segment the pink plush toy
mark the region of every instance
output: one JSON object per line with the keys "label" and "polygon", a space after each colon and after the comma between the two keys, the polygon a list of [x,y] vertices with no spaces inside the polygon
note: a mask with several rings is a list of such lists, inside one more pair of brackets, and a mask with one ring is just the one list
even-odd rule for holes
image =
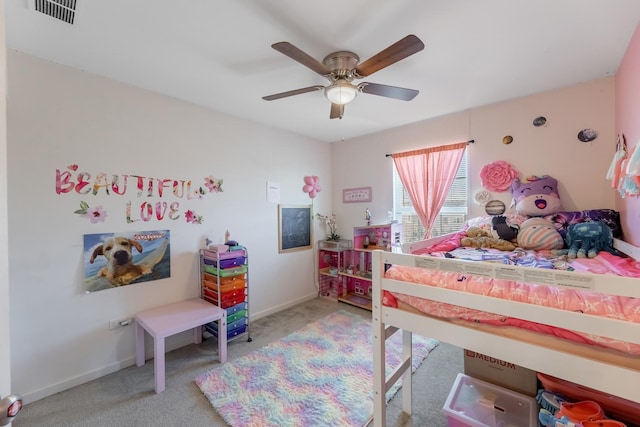
{"label": "pink plush toy", "polygon": [[562,249],[564,246],[564,241],[561,235],[555,228],[551,222],[543,218],[530,218],[522,223],[518,232],[517,239],[518,246],[524,249],[537,250],[547,250]]}
{"label": "pink plush toy", "polygon": [[516,178],[512,181],[511,188],[512,195],[515,202],[515,208],[518,213],[522,215],[539,217],[554,213],[562,210],[562,204],[559,196],[557,180],[547,175],[539,177],[533,176],[527,178],[527,181],[523,182]]}

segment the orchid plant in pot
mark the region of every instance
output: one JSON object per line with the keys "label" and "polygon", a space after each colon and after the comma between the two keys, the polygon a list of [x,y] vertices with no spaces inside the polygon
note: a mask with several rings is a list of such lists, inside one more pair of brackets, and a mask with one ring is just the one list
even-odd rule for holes
{"label": "orchid plant in pot", "polygon": [[337,234],[337,222],[335,214],[327,215],[323,215],[318,213],[316,218],[323,220],[328,228],[329,228],[329,232],[327,236],[327,241],[339,241],[341,236]]}

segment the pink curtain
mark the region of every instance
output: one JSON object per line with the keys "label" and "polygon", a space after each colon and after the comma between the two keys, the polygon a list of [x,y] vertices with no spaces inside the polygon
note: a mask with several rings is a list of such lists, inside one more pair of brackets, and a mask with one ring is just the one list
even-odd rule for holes
{"label": "pink curtain", "polygon": [[464,142],[450,145],[429,148],[394,154],[392,156],[400,178],[409,195],[415,210],[422,224],[426,230],[425,238],[431,237],[431,229],[444,203],[455,178],[457,171],[468,143]]}

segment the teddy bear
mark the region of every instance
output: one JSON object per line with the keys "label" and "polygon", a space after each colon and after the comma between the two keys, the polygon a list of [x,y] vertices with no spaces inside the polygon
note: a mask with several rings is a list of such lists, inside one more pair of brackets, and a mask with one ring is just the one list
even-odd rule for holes
{"label": "teddy bear", "polygon": [[493,237],[489,235],[481,229],[476,227],[470,227],[466,232],[466,237],[461,238],[461,246],[477,248],[492,248],[504,251],[513,251],[516,247],[513,243],[502,239]]}

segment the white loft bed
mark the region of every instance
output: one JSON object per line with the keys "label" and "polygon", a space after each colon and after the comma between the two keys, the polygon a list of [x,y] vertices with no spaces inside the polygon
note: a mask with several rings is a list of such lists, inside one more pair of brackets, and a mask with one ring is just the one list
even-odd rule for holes
{"label": "white loft bed", "polygon": [[[439,269],[441,262],[447,263],[447,268],[454,266],[466,274],[477,271],[481,263],[484,275],[495,275],[496,268],[505,266],[500,264],[436,258],[426,256],[394,253],[377,250],[372,253],[372,297],[374,384],[374,427],[386,426],[386,392],[399,378],[403,378],[402,397],[403,411],[411,415],[411,334],[415,333],[511,362],[524,367],[640,403],[640,356],[611,356],[611,351],[551,338],[540,339],[540,335],[519,332],[508,336],[502,335],[493,327],[482,327],[433,317],[420,313],[385,306],[381,304],[383,291],[397,292],[498,314],[640,344],[640,324],[485,296],[383,278],[386,264]],[[553,275],[556,287],[575,279],[583,282],[591,290],[602,293],[640,298],[640,279],[605,275],[576,273],[558,270],[549,270]],[[385,340],[398,329],[403,329],[403,364],[385,379]],[[640,249],[616,239],[615,247],[635,259],[640,259]],[[526,274],[534,268],[508,266],[516,273]],[[445,239],[441,237],[424,241],[419,245],[430,246]],[[417,250],[415,245],[404,250]]]}

